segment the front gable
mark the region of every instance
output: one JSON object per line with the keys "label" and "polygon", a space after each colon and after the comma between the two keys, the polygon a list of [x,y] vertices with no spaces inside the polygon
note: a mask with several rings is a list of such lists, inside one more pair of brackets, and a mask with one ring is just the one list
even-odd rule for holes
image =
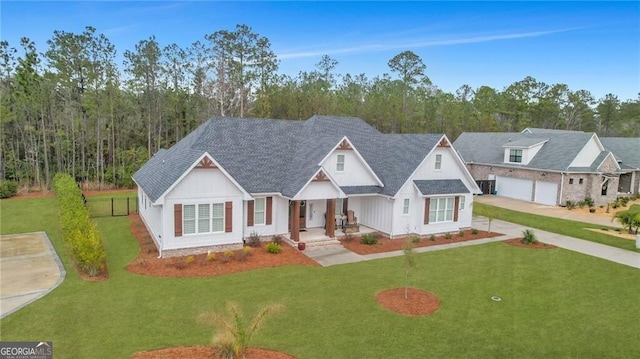
{"label": "front gable", "polygon": [[510,141],[502,145],[504,149],[504,164],[510,164],[527,165],[541,149],[548,140],[549,139],[535,138],[522,138],[512,141]]}
{"label": "front gable", "polygon": [[597,169],[602,172],[609,173],[615,172],[621,169],[617,161],[611,152],[609,152],[602,162],[598,164],[597,165]]}
{"label": "front gable", "polygon": [[595,159],[599,156],[602,151],[604,151],[604,148],[595,134],[593,134],[591,138],[588,140],[580,151],[575,157],[569,166],[570,167],[590,167]]}
{"label": "front gable", "polygon": [[382,182],[370,166],[364,159],[359,152],[346,136],[341,139],[341,141],[317,164],[322,167],[325,173],[333,179],[340,186],[383,186]]}
{"label": "front gable", "polygon": [[330,176],[321,168],[316,171],[316,172],[305,184],[300,190],[292,199],[295,200],[315,200],[331,198],[345,198],[346,196],[334,179]]}
{"label": "front gable", "polygon": [[199,198],[214,197],[224,195],[241,195],[245,201],[252,198],[215,160],[209,154],[205,152],[157,199],[156,204],[164,204],[166,197],[179,198]]}
{"label": "front gable", "polygon": [[423,160],[404,183],[399,192],[413,190],[413,180],[443,180],[460,179],[469,190],[473,193],[481,193],[475,181],[471,175],[460,157],[450,143],[444,135],[435,147],[427,154]]}

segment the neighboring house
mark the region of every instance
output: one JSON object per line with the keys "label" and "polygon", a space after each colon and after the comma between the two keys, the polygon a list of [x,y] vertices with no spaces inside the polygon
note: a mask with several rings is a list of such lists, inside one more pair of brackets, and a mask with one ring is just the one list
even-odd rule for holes
{"label": "neighboring house", "polygon": [[495,181],[493,189],[497,195],[549,205],[566,205],[566,201],[578,202],[588,197],[592,198],[596,204],[603,205],[614,200],[618,195],[619,182],[622,171],[613,153],[605,148],[596,134],[577,131],[569,131],[528,128],[519,133],[462,133],[453,145],[462,157],[471,173],[477,181]]}
{"label": "neighboring house", "polygon": [[640,193],[640,138],[601,137],[601,141],[607,150],[612,151],[621,169],[618,192],[622,194],[635,194]]}
{"label": "neighboring house", "polygon": [[141,216],[163,257],[241,247],[244,239],[253,233],[266,237],[281,233],[295,241],[299,240],[301,230],[308,228],[323,228],[327,237],[335,238],[337,219],[348,213],[356,217],[359,224],[384,233],[392,237],[412,233],[421,235],[457,231],[471,226],[473,193],[480,193],[477,185],[445,135],[382,134],[358,118],[315,116],[305,121],[235,118],[212,118],[169,149],[159,151],[132,177],[138,186]]}

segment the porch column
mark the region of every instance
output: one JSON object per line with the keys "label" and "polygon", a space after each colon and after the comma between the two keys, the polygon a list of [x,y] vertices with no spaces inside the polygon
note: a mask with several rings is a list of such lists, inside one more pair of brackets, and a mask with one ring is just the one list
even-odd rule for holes
{"label": "porch column", "polygon": [[292,207],[290,222],[291,220],[291,239],[296,242],[300,241],[299,240],[300,230],[300,201],[293,201],[293,209]]}
{"label": "porch column", "polygon": [[335,208],[336,200],[334,199],[328,199],[327,201],[326,218],[326,228],[325,235],[331,238],[335,238]]}

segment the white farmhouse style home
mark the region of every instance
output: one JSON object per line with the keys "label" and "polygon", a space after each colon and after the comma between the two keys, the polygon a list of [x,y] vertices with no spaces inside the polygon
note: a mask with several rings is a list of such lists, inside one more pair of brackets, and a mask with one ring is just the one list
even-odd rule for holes
{"label": "white farmhouse style home", "polygon": [[421,235],[457,231],[471,226],[473,194],[481,192],[446,135],[382,134],[359,118],[315,116],[305,121],[216,117],[210,119],[169,149],[157,152],[133,177],[138,186],[141,216],[163,257],[239,248],[251,233],[266,237],[279,234],[299,242],[301,231],[315,229],[327,237],[334,238],[341,227],[349,227],[346,223],[381,232],[391,237],[413,233]]}

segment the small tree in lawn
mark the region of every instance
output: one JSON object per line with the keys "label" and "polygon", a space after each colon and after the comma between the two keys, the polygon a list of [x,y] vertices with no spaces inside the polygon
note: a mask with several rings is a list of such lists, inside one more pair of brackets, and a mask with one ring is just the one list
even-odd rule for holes
{"label": "small tree in lawn", "polygon": [[404,299],[407,301],[408,297],[409,275],[410,271],[416,264],[415,257],[415,251],[412,246],[410,241],[408,241],[403,248],[403,254],[404,252],[403,261],[403,265],[405,273],[405,288]]}
{"label": "small tree in lawn", "polygon": [[488,221],[488,233],[491,234],[491,225],[493,220],[495,219],[499,219],[499,216],[495,209],[489,208],[486,214],[484,215],[487,217]]}
{"label": "small tree in lawn", "polygon": [[226,305],[226,313],[204,313],[199,316],[199,321],[213,325],[217,328],[213,338],[213,344],[218,350],[220,356],[226,359],[234,359],[245,358],[245,354],[252,337],[260,327],[266,317],[274,313],[282,311],[285,307],[279,304],[275,304],[264,307],[259,310],[250,322],[245,319],[237,303],[229,301]]}

